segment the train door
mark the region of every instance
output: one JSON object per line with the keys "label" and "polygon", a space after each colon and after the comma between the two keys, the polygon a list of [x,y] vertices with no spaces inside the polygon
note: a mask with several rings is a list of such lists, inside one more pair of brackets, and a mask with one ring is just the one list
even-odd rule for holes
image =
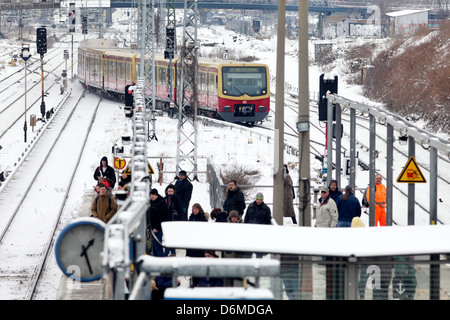
{"label": "train door", "polygon": [[101,56],[101,72],[100,76],[101,86],[104,91],[105,87],[105,57],[103,53]]}
{"label": "train door", "polygon": [[123,60],[119,60],[118,58],[116,66],[117,70],[117,87],[120,88],[125,88],[125,63]]}
{"label": "train door", "polygon": [[218,107],[217,83],[217,73],[212,70],[210,71],[213,71],[208,73],[209,78],[208,89],[208,106],[212,108],[217,109]]}
{"label": "train door", "polygon": [[103,64],[104,68],[103,74],[104,82],[104,89],[108,91],[111,90],[111,87],[109,73],[110,63],[109,65],[110,57],[105,55]]}
{"label": "train door", "polygon": [[111,58],[109,61],[109,80],[110,86],[113,91],[117,91],[117,84],[116,65],[116,59],[112,57]]}
{"label": "train door", "polygon": [[102,87],[102,56],[99,54],[97,54],[95,58],[96,69],[96,84],[98,87]]}

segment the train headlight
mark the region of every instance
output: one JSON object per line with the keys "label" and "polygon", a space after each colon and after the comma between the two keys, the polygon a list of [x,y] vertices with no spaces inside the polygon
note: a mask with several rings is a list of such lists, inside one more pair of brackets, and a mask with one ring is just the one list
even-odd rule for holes
{"label": "train headlight", "polygon": [[256,109],[260,112],[267,112],[267,108],[264,106],[258,106],[258,109]]}

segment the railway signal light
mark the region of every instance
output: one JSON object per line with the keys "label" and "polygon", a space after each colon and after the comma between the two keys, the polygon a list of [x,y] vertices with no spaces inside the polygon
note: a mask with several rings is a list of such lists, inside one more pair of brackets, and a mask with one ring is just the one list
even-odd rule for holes
{"label": "railway signal light", "polygon": [[174,58],[175,44],[175,28],[172,26],[167,26],[166,29],[166,49],[164,52],[164,57],[165,59]]}
{"label": "railway signal light", "polygon": [[132,117],[133,115],[134,100],[133,95],[133,90],[129,87],[133,87],[130,85],[126,85],[125,88],[125,113],[126,117]]}
{"label": "railway signal light", "polygon": [[45,54],[47,51],[47,35],[46,28],[37,28],[36,38],[37,52],[38,53],[41,55]]}
{"label": "railway signal light", "polygon": [[83,16],[82,19],[82,34],[86,34],[88,33],[87,20],[87,16]]}
{"label": "railway signal light", "polygon": [[69,32],[75,32],[75,26],[76,22],[75,17],[75,3],[70,3],[69,6],[69,12],[68,16],[69,20]]}
{"label": "railway signal light", "polygon": [[[328,103],[326,96],[327,92],[330,91],[330,93],[337,94],[338,92],[338,76],[335,76],[334,79],[324,79],[324,75],[323,73],[320,77],[319,100],[318,107],[319,105],[319,121],[327,121],[327,107],[327,101]],[[335,107],[333,107],[333,119],[334,121],[336,116],[335,113]]]}

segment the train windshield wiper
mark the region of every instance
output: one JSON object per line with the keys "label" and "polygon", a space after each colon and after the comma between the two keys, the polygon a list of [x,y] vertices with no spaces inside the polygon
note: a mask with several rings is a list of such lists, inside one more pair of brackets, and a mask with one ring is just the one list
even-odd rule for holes
{"label": "train windshield wiper", "polygon": [[231,83],[230,82],[229,86],[235,89],[236,89],[237,92],[241,95],[245,94],[243,93],[235,86]]}

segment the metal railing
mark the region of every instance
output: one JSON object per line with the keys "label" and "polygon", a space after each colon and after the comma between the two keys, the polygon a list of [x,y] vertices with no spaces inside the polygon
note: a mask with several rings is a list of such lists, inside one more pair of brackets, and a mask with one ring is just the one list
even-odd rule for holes
{"label": "metal railing", "polygon": [[[450,159],[450,142],[439,138],[415,126],[399,116],[376,107],[356,102],[328,92],[327,97],[328,102],[327,119],[333,119],[333,108],[335,108],[336,116],[336,140],[335,157],[336,163],[333,171],[333,152],[327,152],[327,185],[329,184],[334,171],[339,186],[341,179],[341,127],[341,113],[350,109],[350,167],[349,184],[355,187],[356,165],[356,112],[368,116],[370,129],[369,145],[370,199],[375,199],[375,173],[381,169],[385,173],[386,187],[386,225],[392,225],[393,203],[393,170],[394,130],[398,132],[399,136],[408,140],[408,157],[415,157],[415,147],[417,143],[429,152],[429,187],[429,206],[430,224],[438,224],[437,210],[438,152]],[[377,152],[376,148],[377,122],[386,129],[386,166],[382,168],[376,166]],[[414,225],[415,183],[411,181],[408,185],[408,199],[407,203],[408,225]],[[371,200],[369,210],[369,223],[372,227],[374,223],[375,202]],[[333,130],[328,130],[327,145],[331,147],[333,140]]]}

